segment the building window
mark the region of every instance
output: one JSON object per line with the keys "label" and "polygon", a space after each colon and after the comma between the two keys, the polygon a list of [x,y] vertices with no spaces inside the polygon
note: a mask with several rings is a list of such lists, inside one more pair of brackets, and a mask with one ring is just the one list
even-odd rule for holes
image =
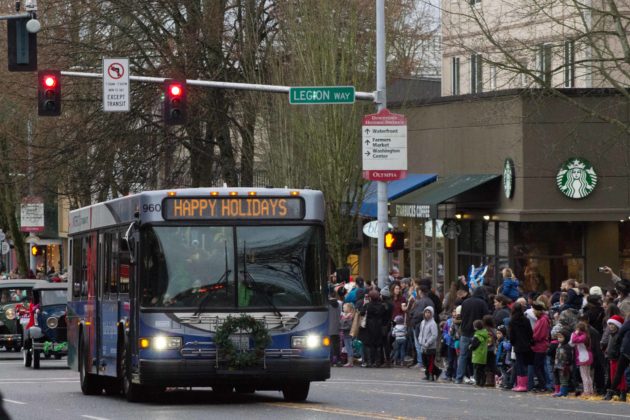
{"label": "building window", "polygon": [[543,85],[547,87],[551,87],[552,71],[552,44],[543,44],[539,46],[538,53],[538,64],[539,77]]}
{"label": "building window", "polygon": [[469,4],[472,5],[480,4],[481,2],[481,0],[469,0]]}
{"label": "building window", "polygon": [[470,68],[471,80],[470,82],[471,86],[471,93],[480,93],[483,91],[482,74],[482,58],[480,54],[472,54],[471,57],[471,70]]}
{"label": "building window", "polygon": [[453,57],[451,64],[452,86],[452,95],[460,95],[460,57]]}
{"label": "building window", "polygon": [[497,88],[497,67],[495,66],[491,66],[489,70],[489,76],[490,90],[496,90]]}
{"label": "building window", "polygon": [[570,88],[575,87],[575,43],[572,39],[564,42],[564,87]]}

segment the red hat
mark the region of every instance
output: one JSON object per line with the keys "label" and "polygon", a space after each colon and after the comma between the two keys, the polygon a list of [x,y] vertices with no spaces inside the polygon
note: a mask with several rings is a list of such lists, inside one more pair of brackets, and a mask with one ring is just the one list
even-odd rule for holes
{"label": "red hat", "polygon": [[624,318],[618,315],[614,315],[606,321],[608,322],[606,323],[611,324],[612,324],[618,327],[616,328],[621,328],[624,322]]}

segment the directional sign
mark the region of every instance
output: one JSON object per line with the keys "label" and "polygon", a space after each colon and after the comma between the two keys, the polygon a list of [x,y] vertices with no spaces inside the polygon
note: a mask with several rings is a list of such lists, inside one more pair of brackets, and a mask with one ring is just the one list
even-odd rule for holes
{"label": "directional sign", "polygon": [[129,79],[129,62],[128,58],[103,58],[103,110],[107,112],[128,112],[130,108]]}
{"label": "directional sign", "polygon": [[404,115],[391,113],[388,109],[383,109],[379,113],[367,115],[363,118],[362,137],[363,175],[367,180],[387,181],[405,178],[407,169],[407,121]]}
{"label": "directional sign", "polygon": [[291,87],[289,93],[289,103],[296,105],[331,104],[353,104],[355,101],[355,88],[352,86],[318,86],[314,87]]}

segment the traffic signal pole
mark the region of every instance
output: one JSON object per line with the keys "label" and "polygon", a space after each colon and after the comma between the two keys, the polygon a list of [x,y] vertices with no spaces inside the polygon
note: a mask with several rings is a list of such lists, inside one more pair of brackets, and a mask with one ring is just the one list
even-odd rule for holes
{"label": "traffic signal pole", "polygon": [[[226,82],[192,79],[185,80],[186,85],[224,89],[255,91],[274,93],[280,93],[289,94],[291,87],[287,86],[277,85],[255,84]],[[133,81],[162,84],[170,78],[159,77],[138,76],[129,75],[129,79]],[[69,71],[61,71],[61,75],[71,77],[96,78],[103,78],[102,73],[96,73]],[[364,100],[375,101],[377,96],[376,92],[363,92],[357,91],[355,94],[355,100]]]}
{"label": "traffic signal pole", "polygon": [[[376,98],[374,99],[377,104],[377,112],[385,109],[387,105],[386,98],[386,70],[385,47],[385,0],[376,0]],[[384,239],[388,224],[387,197],[387,183],[383,181],[377,181],[377,225],[378,235],[377,252],[378,284],[379,288],[384,288],[388,277],[387,269],[388,260]]]}

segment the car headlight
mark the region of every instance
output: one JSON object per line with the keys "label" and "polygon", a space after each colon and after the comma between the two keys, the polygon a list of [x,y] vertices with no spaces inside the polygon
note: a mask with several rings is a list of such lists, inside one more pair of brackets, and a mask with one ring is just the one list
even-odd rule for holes
{"label": "car headlight", "polygon": [[151,338],[141,338],[139,341],[140,348],[145,349],[150,348],[158,351],[178,349],[182,346],[182,337],[176,337],[156,336]]}
{"label": "car headlight", "polygon": [[58,324],[58,318],[54,317],[50,317],[46,319],[46,324],[48,328],[53,329],[57,328]]}
{"label": "car headlight", "polygon": [[314,349],[318,348],[322,346],[328,346],[330,342],[328,337],[322,337],[318,335],[311,334],[306,336],[293,336],[291,339],[291,347],[301,349]]}
{"label": "car headlight", "polygon": [[12,320],[15,319],[15,309],[13,308],[9,308],[5,311],[5,315],[8,320]]}

